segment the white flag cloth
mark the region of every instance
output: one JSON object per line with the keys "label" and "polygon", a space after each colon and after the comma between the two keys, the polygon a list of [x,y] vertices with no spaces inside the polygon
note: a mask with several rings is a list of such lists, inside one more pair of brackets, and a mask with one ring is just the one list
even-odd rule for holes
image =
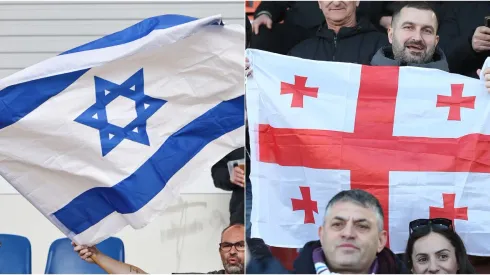
{"label": "white flag cloth", "polygon": [[318,227],[322,225],[326,204],[340,190],[363,189],[375,195],[381,203],[385,214],[385,227],[389,232],[389,246],[396,254],[404,251],[409,232],[409,222],[415,219],[441,217],[451,219],[471,255],[490,255],[490,248],[484,244],[490,241],[490,152],[490,98],[483,81],[432,69],[405,67],[378,67],[344,63],[312,61],[249,49],[247,53],[254,74],[247,81],[247,108],[251,149],[251,181],[253,185],[252,236],[263,238],[267,244],[280,247],[300,248],[308,241],[318,239]]}
{"label": "white flag cloth", "polygon": [[184,185],[210,176],[211,166],[234,149],[244,146],[243,27],[221,25],[221,15],[200,19],[179,15],[163,15],[147,19],[126,29],[73,49],[0,80],[0,175],[63,232],[78,244],[97,244],[128,225],[137,228],[144,227],[166,208]]}

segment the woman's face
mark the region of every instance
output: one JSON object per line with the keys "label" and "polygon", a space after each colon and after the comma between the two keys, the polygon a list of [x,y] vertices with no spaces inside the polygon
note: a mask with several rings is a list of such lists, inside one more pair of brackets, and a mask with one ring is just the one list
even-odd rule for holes
{"label": "woman's face", "polygon": [[413,265],[412,272],[416,274],[456,274],[458,270],[458,266],[455,249],[451,244],[449,240],[442,235],[438,233],[431,232],[431,233],[419,239],[415,242],[411,257]]}

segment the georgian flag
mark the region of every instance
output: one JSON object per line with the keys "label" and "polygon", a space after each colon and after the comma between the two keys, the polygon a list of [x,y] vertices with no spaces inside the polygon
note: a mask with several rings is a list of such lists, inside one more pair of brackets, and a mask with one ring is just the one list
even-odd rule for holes
{"label": "georgian flag", "polygon": [[376,67],[344,63],[312,61],[254,50],[247,50],[253,74],[247,81],[247,108],[251,148],[251,180],[253,185],[252,236],[263,238],[268,245],[295,248],[302,247],[305,242],[318,239],[318,227],[322,225],[325,208],[329,200],[341,190],[363,189],[375,195],[381,203],[385,214],[385,229],[389,231],[389,245],[394,252],[403,252],[408,238],[408,225],[411,220],[422,218],[443,217],[453,220],[457,231],[463,239],[470,254],[490,256],[490,247],[483,245],[490,240],[490,107],[490,96],[482,81],[433,69],[406,67]]}

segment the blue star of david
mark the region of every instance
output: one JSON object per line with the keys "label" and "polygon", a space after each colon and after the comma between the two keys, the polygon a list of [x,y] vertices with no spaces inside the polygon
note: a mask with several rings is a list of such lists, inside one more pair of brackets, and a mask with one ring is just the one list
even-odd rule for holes
{"label": "blue star of david", "polygon": [[[164,105],[167,101],[150,97],[144,94],[144,84],[143,69],[140,69],[123,83],[119,85],[96,76],[94,75],[96,96],[96,102],[79,116],[74,121],[99,130],[99,133],[101,142],[102,156],[106,156],[110,152],[121,142],[126,139],[145,145],[150,146],[149,139],[146,130],[146,122],[156,111]],[[122,96],[135,101],[137,117],[123,128],[108,122],[106,110],[106,106],[119,96]]]}

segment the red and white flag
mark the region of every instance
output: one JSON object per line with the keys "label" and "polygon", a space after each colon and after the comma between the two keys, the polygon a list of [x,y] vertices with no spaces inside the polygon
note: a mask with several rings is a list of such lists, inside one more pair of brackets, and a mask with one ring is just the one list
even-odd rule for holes
{"label": "red and white flag", "polygon": [[454,221],[455,227],[472,255],[490,255],[490,203],[490,96],[482,81],[433,69],[406,67],[376,67],[345,63],[312,61],[255,50],[247,50],[253,74],[247,81],[247,108],[251,149],[251,180],[253,185],[252,236],[263,238],[267,244],[280,247],[300,248],[308,241],[318,239],[318,228],[322,223],[326,204],[339,190],[362,189],[375,195],[381,203],[385,214],[385,227],[389,232],[389,246],[396,254],[404,251],[409,232],[408,225],[411,220],[422,218],[444,217]]}

